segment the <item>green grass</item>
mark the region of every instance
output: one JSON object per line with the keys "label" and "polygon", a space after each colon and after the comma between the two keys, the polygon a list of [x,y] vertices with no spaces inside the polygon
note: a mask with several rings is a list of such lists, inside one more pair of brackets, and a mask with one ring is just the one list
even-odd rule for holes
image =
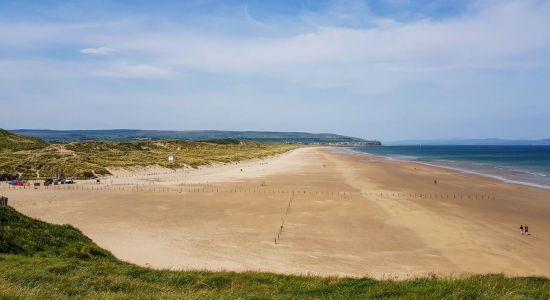
{"label": "green grass", "polygon": [[44,148],[49,145],[44,141],[39,138],[33,137],[20,136],[9,132],[3,129],[0,129],[0,151],[8,151],[31,150]]}
{"label": "green grass", "polygon": [[0,253],[32,256],[70,258],[94,258],[98,257],[109,258],[114,258],[111,254],[93,243],[77,229],[69,225],[54,225],[32,219],[25,216],[19,213],[11,207],[2,206],[0,209]]}
{"label": "green grass", "polygon": [[[173,141],[151,141],[117,142],[112,141],[96,142],[77,142],[60,145],[50,145],[36,138],[19,136],[0,129],[0,177],[20,177],[24,179],[51,177],[58,173],[63,173],[67,176],[80,178],[109,174],[108,167],[125,167],[158,165],[169,168],[179,168],[187,166],[195,167],[217,163],[228,163],[248,159],[260,158],[285,152],[296,147],[291,145],[262,143],[246,141],[238,141],[229,139],[199,142]],[[169,155],[174,155],[177,159],[171,163],[167,159]],[[12,176],[2,176],[4,174]]]}
{"label": "green grass", "polygon": [[536,277],[510,278],[500,275],[481,275],[458,278],[443,278],[431,277],[405,281],[343,278],[326,278],[310,276],[293,276],[247,272],[243,273],[223,272],[155,270],[119,261],[107,251],[100,248],[76,229],[67,225],[53,225],[29,218],[8,207],[0,207],[0,299],[62,299],[73,298],[104,299],[321,299],[512,299],[550,299],[550,280]]}

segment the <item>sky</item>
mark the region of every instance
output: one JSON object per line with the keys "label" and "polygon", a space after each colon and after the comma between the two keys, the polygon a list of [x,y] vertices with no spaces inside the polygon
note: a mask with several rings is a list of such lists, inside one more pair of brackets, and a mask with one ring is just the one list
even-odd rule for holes
{"label": "sky", "polygon": [[0,128],[69,129],[121,129],[199,130],[203,129],[326,132],[390,141],[406,139],[479,138],[537,139],[550,137],[550,0],[425,0],[277,0],[106,1],[2,0],[0,4]]}

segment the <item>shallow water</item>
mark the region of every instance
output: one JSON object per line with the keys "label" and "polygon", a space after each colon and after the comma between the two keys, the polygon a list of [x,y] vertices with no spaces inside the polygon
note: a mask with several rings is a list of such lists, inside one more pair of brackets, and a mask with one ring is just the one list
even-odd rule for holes
{"label": "shallow water", "polygon": [[411,161],[455,169],[497,178],[504,181],[550,189],[550,146],[381,146],[379,147],[358,147],[349,149],[359,152],[384,156],[390,159],[394,159]]}

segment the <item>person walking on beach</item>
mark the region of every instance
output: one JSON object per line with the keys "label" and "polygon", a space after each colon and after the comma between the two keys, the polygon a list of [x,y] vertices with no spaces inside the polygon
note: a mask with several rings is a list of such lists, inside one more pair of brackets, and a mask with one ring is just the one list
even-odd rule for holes
{"label": "person walking on beach", "polygon": [[524,235],[524,229],[523,224],[520,224],[520,228],[519,226],[520,230],[521,235]]}
{"label": "person walking on beach", "polygon": [[524,227],[525,235],[529,235],[528,230],[528,226],[526,223]]}

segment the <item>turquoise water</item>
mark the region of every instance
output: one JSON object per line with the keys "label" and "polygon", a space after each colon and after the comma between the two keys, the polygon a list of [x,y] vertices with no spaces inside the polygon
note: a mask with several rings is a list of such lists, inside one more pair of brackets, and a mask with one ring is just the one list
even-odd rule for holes
{"label": "turquoise water", "polygon": [[429,164],[497,178],[504,181],[550,189],[550,146],[383,146],[379,147],[366,147],[350,148],[354,151],[384,156],[390,159],[406,160]]}

